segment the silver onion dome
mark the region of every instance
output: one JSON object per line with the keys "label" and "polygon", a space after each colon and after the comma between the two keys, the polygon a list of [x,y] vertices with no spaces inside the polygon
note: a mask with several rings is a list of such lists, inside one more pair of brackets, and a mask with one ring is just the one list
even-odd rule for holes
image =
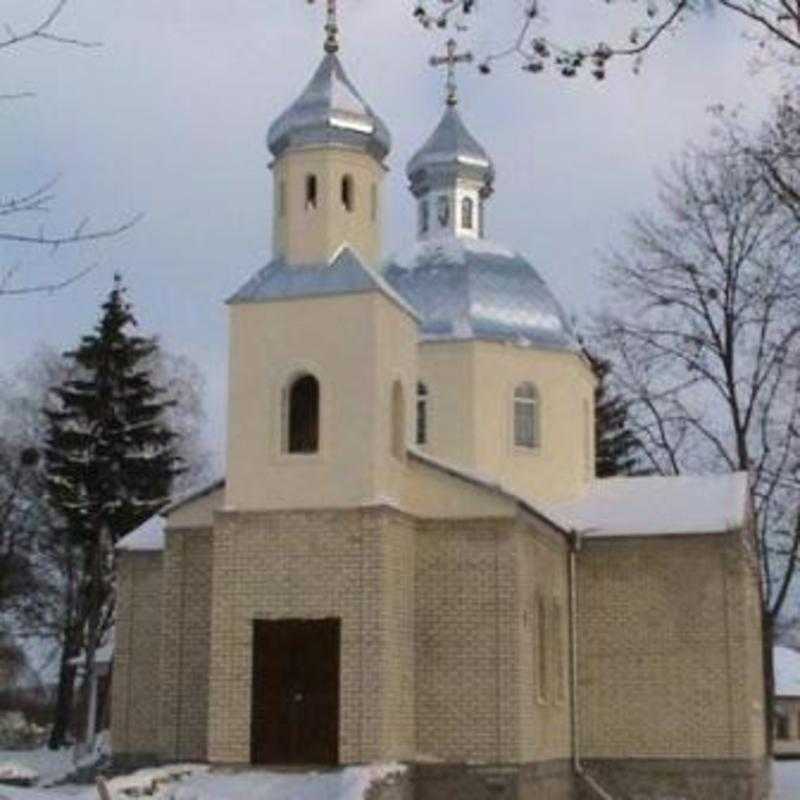
{"label": "silver onion dome", "polygon": [[477,340],[509,342],[522,346],[577,351],[579,346],[575,333],[566,314],[534,267],[520,255],[487,240],[464,237],[448,237],[417,243],[409,252],[391,259],[383,272],[387,282],[422,317],[421,332],[424,340]]}
{"label": "silver onion dome", "polygon": [[274,156],[279,157],[288,147],[304,147],[316,145],[338,145],[366,150],[382,161],[391,149],[391,136],[383,121],[374,113],[347,76],[335,52],[327,52],[311,80],[296,101],[274,122],[268,133],[267,144]]}
{"label": "silver onion dome", "polygon": [[448,105],[438,126],[422,147],[412,158],[408,164],[407,171],[413,193],[418,196],[432,186],[452,180],[454,176],[472,177],[484,183],[486,187],[486,193],[490,192],[494,177],[494,165],[486,150],[482,147],[466,127],[456,107],[452,105]]}

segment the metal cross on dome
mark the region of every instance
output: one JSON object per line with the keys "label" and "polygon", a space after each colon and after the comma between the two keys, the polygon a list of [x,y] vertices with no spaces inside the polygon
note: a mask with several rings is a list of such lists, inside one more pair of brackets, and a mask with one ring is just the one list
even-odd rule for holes
{"label": "metal cross on dome", "polygon": [[[325,27],[326,35],[324,46],[325,53],[334,54],[339,51],[339,31],[337,15],[337,0],[326,0],[327,6],[327,19]],[[316,0],[306,0],[309,5],[313,4]]]}
{"label": "metal cross on dome", "polygon": [[446,101],[447,105],[452,107],[457,105],[457,88],[455,68],[459,63],[471,63],[473,60],[473,55],[470,51],[462,54],[457,54],[457,43],[453,38],[447,41],[447,56],[432,56],[429,62],[431,66],[437,67],[447,65],[447,81],[446,86],[447,90]]}

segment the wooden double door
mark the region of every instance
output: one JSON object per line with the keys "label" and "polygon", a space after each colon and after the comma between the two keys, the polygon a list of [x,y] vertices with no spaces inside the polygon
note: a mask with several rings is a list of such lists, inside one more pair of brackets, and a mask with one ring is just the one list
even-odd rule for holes
{"label": "wooden double door", "polygon": [[310,620],[254,620],[251,737],[251,761],[255,764],[278,765],[334,765],[338,763],[339,691],[341,623],[338,619]]}

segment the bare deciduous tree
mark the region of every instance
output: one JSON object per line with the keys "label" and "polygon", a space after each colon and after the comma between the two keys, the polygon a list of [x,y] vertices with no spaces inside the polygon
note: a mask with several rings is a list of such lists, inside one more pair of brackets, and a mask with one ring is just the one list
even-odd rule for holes
{"label": "bare deciduous tree", "polygon": [[667,473],[749,470],[756,523],[752,543],[761,586],[768,693],[772,692],[771,648],[777,621],[787,607],[800,541],[800,222],[764,177],[763,167],[746,148],[733,147],[728,140],[711,148],[688,150],[663,180],[659,214],[641,214],[633,220],[627,249],[611,254],[609,262],[614,307],[625,312],[602,317],[599,334],[616,366],[615,373],[631,403],[637,435],[654,470]]}
{"label": "bare deciduous tree", "polygon": [[[527,72],[540,73],[549,66],[565,77],[574,77],[587,66],[596,79],[604,79],[610,61],[622,58],[633,59],[634,71],[638,71],[643,56],[658,42],[700,13],[719,12],[732,19],[742,21],[761,49],[772,48],[777,57],[792,63],[800,54],[800,5],[794,0],[638,0],[625,4],[611,0],[606,1],[610,24],[614,15],[626,22],[632,14],[633,19],[623,40],[616,41],[610,32],[608,40],[579,45],[547,34],[547,11],[556,4],[547,0],[525,0],[520,6],[519,34],[502,50],[482,55],[478,68],[485,73],[490,72],[493,62],[515,56]],[[450,28],[466,30],[472,21],[477,25],[491,25],[498,12],[472,0],[418,0],[412,13],[427,30]]]}
{"label": "bare deciduous tree", "polygon": [[[93,226],[89,218],[85,217],[69,230],[57,233],[48,232],[43,225],[30,227],[26,220],[46,214],[50,211],[56,179],[53,179],[23,194],[0,195],[0,244],[41,248],[53,253],[63,247],[76,246],[114,237],[130,229],[142,218],[139,214],[118,224],[102,227]],[[6,22],[3,26],[5,34],[0,37],[0,57],[19,47],[36,40],[75,47],[86,48],[98,47],[99,43],[57,33],[56,27],[70,0],[58,0],[44,17],[22,28],[17,28]],[[24,279],[21,283],[15,282],[22,266],[0,266],[0,296],[56,291],[75,282],[92,270],[95,264],[74,269],[64,278],[36,283]],[[0,93],[0,101],[22,100],[34,96],[30,91]]]}

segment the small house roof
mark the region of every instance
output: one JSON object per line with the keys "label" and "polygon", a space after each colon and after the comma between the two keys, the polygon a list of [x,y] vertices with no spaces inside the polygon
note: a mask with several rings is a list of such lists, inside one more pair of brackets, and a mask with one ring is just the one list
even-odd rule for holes
{"label": "small house roof", "polygon": [[116,546],[117,551],[155,552],[164,550],[166,518],[160,513],[150,518],[119,541]]}

